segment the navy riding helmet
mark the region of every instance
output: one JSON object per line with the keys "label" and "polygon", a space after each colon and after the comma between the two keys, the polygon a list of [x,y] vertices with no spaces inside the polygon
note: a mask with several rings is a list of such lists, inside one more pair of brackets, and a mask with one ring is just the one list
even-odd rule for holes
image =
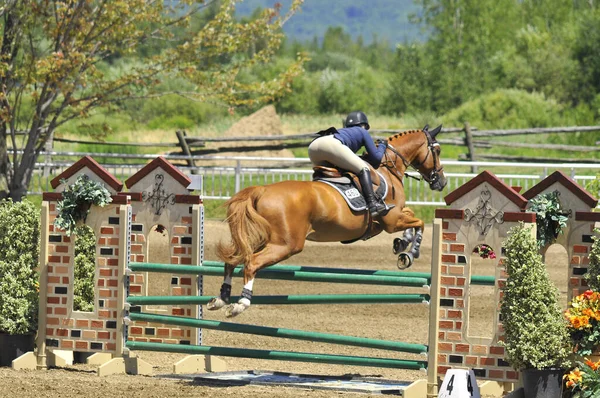
{"label": "navy riding helmet", "polygon": [[366,114],[361,111],[355,111],[348,114],[345,121],[345,127],[359,126],[364,124],[366,130],[370,130],[370,126]]}

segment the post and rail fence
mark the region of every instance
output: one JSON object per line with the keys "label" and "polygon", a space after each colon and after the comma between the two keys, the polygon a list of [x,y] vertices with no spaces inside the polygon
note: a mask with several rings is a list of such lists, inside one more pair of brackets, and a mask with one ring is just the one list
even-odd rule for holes
{"label": "post and rail fence", "polygon": [[[164,157],[177,165],[181,170],[189,175],[202,175],[204,185],[200,191],[205,199],[227,199],[240,190],[251,185],[262,185],[287,180],[307,181],[311,179],[312,172],[308,158],[286,158],[230,155],[261,150],[275,150],[304,147],[315,137],[315,133],[306,134],[248,137],[191,137],[182,131],[177,131],[177,142],[167,143],[135,143],[95,142],[54,137],[40,154],[28,193],[32,195],[38,195],[50,189],[50,181],[71,165],[75,159],[88,155],[98,159],[104,167],[119,178],[126,179],[140,170],[145,162],[158,156],[153,154],[96,153],[76,151],[56,151],[50,146],[58,142],[71,145],[88,144],[114,146],[152,147],[165,150],[168,154],[160,153]],[[444,145],[466,146],[469,151],[458,160],[442,159],[449,182],[444,192],[432,192],[423,181],[406,178],[407,205],[443,205],[445,195],[465,183],[483,169],[491,171],[511,186],[517,186],[525,190],[535,185],[555,170],[561,170],[583,186],[600,174],[600,147],[593,146],[527,143],[521,142],[492,140],[488,138],[536,134],[563,133],[592,133],[600,131],[600,126],[557,127],[502,130],[479,130],[466,123],[462,128],[444,128],[445,133],[464,133],[464,137],[442,138],[437,141]],[[590,154],[589,159],[572,159],[530,158],[490,154],[477,154],[477,148],[487,148],[495,146],[557,150]],[[406,130],[380,130],[374,129],[370,131],[374,138],[381,138]],[[207,148],[206,143],[244,143],[239,145]],[[413,177],[418,177],[417,173],[409,172]]]}

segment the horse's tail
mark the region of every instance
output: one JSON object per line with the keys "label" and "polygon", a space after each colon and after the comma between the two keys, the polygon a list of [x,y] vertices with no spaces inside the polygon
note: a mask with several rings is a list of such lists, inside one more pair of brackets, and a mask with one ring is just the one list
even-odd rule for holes
{"label": "horse's tail", "polygon": [[256,211],[256,204],[265,191],[263,186],[245,188],[226,202],[227,210],[227,220],[231,234],[231,242],[227,243],[220,242],[217,246],[217,255],[224,263],[233,265],[246,264],[249,262],[252,255],[264,247],[269,242],[271,228],[267,220]]}

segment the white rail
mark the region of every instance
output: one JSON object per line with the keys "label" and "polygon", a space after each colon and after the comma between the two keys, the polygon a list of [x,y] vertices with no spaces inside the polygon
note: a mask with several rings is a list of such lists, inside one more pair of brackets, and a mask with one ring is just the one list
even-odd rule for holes
{"label": "white rail", "polygon": [[[191,158],[189,156],[163,156],[175,163],[187,175],[195,174],[203,176],[203,187],[201,193],[205,199],[227,199],[240,190],[250,185],[263,185],[288,180],[307,181],[311,179],[312,172],[308,158],[285,158],[209,156],[193,156],[193,161],[200,166],[192,167],[178,164]],[[504,181],[508,186],[520,186],[523,193],[557,169],[564,172],[584,187],[600,173],[600,164],[545,163],[501,162],[471,162],[451,160],[442,160],[448,182],[443,192],[432,192],[424,182],[409,178],[405,178],[405,191],[408,205],[444,205],[444,196],[464,184],[483,170],[488,170]],[[139,171],[148,160],[154,159],[157,155],[95,154],[74,152],[70,153],[58,152],[52,156],[71,156],[79,158],[88,154],[98,160],[115,159],[144,160],[143,164],[102,164],[110,173],[123,181]],[[74,162],[37,163],[29,194],[34,195],[51,190],[50,181],[69,167]],[[415,177],[419,175],[415,172],[408,172]],[[475,167],[478,172],[471,172]]]}

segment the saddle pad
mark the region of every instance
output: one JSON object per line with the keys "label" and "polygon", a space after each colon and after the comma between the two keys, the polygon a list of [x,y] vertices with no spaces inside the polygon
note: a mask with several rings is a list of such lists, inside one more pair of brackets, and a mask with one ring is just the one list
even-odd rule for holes
{"label": "saddle pad", "polygon": [[[342,196],[352,210],[360,212],[366,210],[366,201],[360,189],[349,179],[346,181],[338,182],[339,179],[316,179],[315,181],[326,183],[336,189]],[[377,172],[380,178],[380,184],[376,191],[377,195],[382,198],[386,198],[388,191],[388,186],[387,182],[379,172]]]}

